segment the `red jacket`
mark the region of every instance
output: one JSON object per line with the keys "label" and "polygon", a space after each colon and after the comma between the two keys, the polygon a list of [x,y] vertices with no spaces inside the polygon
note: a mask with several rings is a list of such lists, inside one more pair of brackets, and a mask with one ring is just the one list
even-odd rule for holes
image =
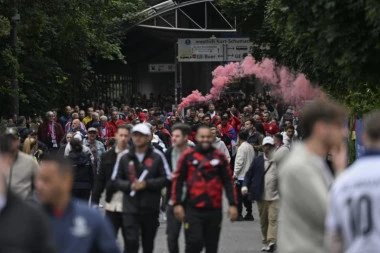
{"label": "red jacket", "polygon": [[234,128],[236,132],[239,132],[240,131],[242,122],[240,118],[236,116],[232,116],[229,120],[228,123]]}
{"label": "red jacket", "polygon": [[123,120],[118,119],[116,123],[112,121],[112,120],[108,122],[106,126],[107,130],[107,137],[109,138],[114,137],[117,131],[117,127],[122,124],[125,123]]}
{"label": "red jacket", "polygon": [[[44,122],[39,126],[38,131],[38,140],[42,142],[49,147],[52,147],[52,140],[49,134],[49,124],[48,122]],[[55,122],[53,122],[54,126],[54,130],[56,137],[56,141],[58,148],[64,136],[64,131],[59,123]]]}
{"label": "red jacket", "polygon": [[[172,186],[172,200],[174,205],[180,204],[184,205],[184,199],[182,199],[183,190],[183,186],[187,185],[187,194],[186,205],[201,209],[218,209],[222,208],[222,200],[223,188],[225,189],[229,204],[230,205],[237,205],[237,197],[235,189],[233,185],[232,175],[230,167],[226,157],[223,153],[213,148],[212,148],[205,154],[199,151],[196,149],[189,149],[183,153],[178,163],[177,170],[173,175]],[[197,166],[205,159],[206,159],[203,166],[198,171],[193,181],[193,175],[197,170]]]}

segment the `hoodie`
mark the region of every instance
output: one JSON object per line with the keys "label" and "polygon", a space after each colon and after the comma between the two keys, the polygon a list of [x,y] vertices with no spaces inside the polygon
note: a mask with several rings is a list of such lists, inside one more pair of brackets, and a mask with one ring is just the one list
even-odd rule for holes
{"label": "hoodie", "polygon": [[221,139],[217,137],[215,141],[212,144],[212,146],[216,149],[217,149],[225,154],[229,163],[231,160],[230,154],[227,147],[223,141],[221,141]]}

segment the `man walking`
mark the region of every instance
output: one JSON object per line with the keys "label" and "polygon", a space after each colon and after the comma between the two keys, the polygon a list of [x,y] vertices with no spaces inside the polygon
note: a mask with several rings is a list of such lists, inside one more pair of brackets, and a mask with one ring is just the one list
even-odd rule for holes
{"label": "man walking", "polygon": [[147,124],[138,124],[132,128],[132,137],[134,145],[126,155],[121,158],[119,167],[117,170],[117,175],[116,180],[111,180],[108,184],[108,191],[119,190],[124,192],[123,209],[123,220],[125,235],[125,247],[128,253],[137,253],[139,249],[139,240],[141,234],[142,247],[144,253],[152,253],[154,248],[154,241],[158,227],[157,224],[159,213],[161,194],[161,190],[171,178],[170,169],[163,154],[159,151],[154,149],[150,144],[151,136],[151,130]]}
{"label": "man walking", "polygon": [[278,175],[276,163],[273,161],[274,145],[274,141],[272,137],[265,137],[262,144],[264,154],[254,159],[245,177],[242,189],[242,195],[248,195],[249,199],[257,201],[260,218],[260,222],[263,241],[262,251],[273,252],[276,248],[277,219],[278,213],[278,202],[279,196],[277,183],[278,181]]}
{"label": "man walking", "polygon": [[[185,151],[189,149],[188,142],[188,138],[191,131],[190,125],[182,124],[175,124],[172,128],[172,147],[167,151],[165,155],[170,167],[172,172],[176,171],[179,158]],[[174,215],[173,205],[171,199],[171,191],[172,185],[171,181],[168,183],[166,199],[168,203],[166,212],[167,214],[167,240],[169,253],[180,253],[179,248],[178,241],[182,225],[182,222],[176,219]]]}
{"label": "man walking", "polygon": [[[234,190],[229,164],[224,154],[212,147],[212,135],[209,126],[199,126],[196,136],[197,148],[186,151],[181,157],[178,163],[178,168],[173,177],[172,196],[175,215],[179,221],[185,220],[186,253],[200,253],[205,248],[207,253],[217,253],[222,219],[222,200],[223,186],[225,190],[229,204],[229,216],[232,221],[237,220],[237,206],[236,194]],[[184,193],[184,185],[188,187]],[[185,194],[186,198],[182,198]]]}
{"label": "man walking", "polygon": [[[237,150],[237,155],[236,155],[234,171],[235,185],[237,193],[238,199],[238,221],[242,221],[244,220],[249,221],[253,221],[254,219],[252,212],[252,202],[247,197],[242,195],[241,189],[243,185],[245,175],[249,169],[255,156],[253,146],[247,143],[248,136],[248,132],[243,131],[239,133],[239,139],[241,143]],[[242,215],[243,207],[243,203],[246,209],[246,215],[244,218]]]}
{"label": "man walking", "polygon": [[[332,183],[333,177],[331,172],[325,161],[327,156],[330,151],[334,151],[344,143],[347,133],[345,125],[346,113],[344,109],[340,105],[327,101],[317,101],[308,105],[303,111],[301,116],[303,124],[305,143],[295,147],[281,166],[279,170],[279,183],[281,195],[279,220],[278,243],[278,249],[280,253],[306,252],[321,253],[325,253],[324,244],[325,220],[327,208],[329,189]],[[345,164],[337,164],[341,160],[333,159],[333,164],[335,168],[345,168]]]}
{"label": "man walking", "polygon": [[[128,147],[130,139],[131,138],[130,133],[131,129],[126,125],[120,125],[117,131],[115,136],[116,140],[116,146],[112,148],[104,154],[102,155],[99,168],[99,173],[97,177],[93,194],[92,201],[95,205],[99,206],[100,197],[106,186],[107,182],[111,179],[114,168],[119,166],[120,159],[128,152]],[[125,239],[125,234],[123,228],[123,220],[122,216],[123,202],[123,193],[120,191],[111,191],[107,189],[106,194],[106,203],[105,205],[106,215],[112,223],[116,237],[120,229],[122,232]]]}
{"label": "man walking", "polygon": [[116,253],[120,252],[116,244],[115,237],[110,224],[102,216],[98,211],[88,206],[88,204],[79,200],[72,199],[71,192],[74,178],[73,167],[70,161],[64,158],[54,157],[45,157],[41,162],[39,171],[36,182],[36,186],[39,199],[45,208],[49,216],[55,243],[59,253],[91,253],[95,251],[102,253]]}
{"label": "man walking", "polygon": [[[380,172],[379,168],[380,160],[380,111],[378,110],[367,115],[364,119],[362,139],[366,152],[363,156],[356,161],[349,169],[341,174],[335,182],[330,194],[330,201],[326,223],[326,227],[328,238],[328,252],[338,253],[339,252],[350,252],[354,253],[367,252],[378,252],[380,248],[379,236],[380,236],[378,211],[380,204]],[[347,154],[343,150],[341,158],[345,159]]]}
{"label": "man walking", "polygon": [[4,178],[5,174],[9,174],[9,168],[13,167],[14,157],[13,140],[7,136],[0,136],[0,252],[14,252],[37,253],[45,252],[48,253],[56,253],[52,240],[48,222],[38,210],[27,204],[19,197],[12,192],[6,184]]}
{"label": "man walking", "polygon": [[23,152],[19,151],[20,142],[20,138],[18,133],[17,128],[7,128],[5,132],[5,136],[9,139],[12,144],[12,159],[13,157],[12,167],[7,171],[6,178],[7,188],[11,190],[15,194],[16,194],[23,199],[25,199],[33,195],[34,181],[35,176],[37,172],[38,165],[32,157]]}
{"label": "man walking", "polygon": [[55,117],[53,112],[51,111],[50,111],[46,113],[46,121],[39,126],[38,133],[38,139],[46,145],[51,153],[55,153],[58,152],[59,146],[64,135],[63,129],[59,123],[55,122]]}

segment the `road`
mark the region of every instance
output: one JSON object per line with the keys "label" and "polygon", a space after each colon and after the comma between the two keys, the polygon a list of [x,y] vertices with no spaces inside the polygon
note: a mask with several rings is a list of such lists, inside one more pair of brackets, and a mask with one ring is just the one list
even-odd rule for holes
{"label": "road", "polygon": [[[261,237],[259,217],[256,203],[253,204],[253,214],[255,218],[255,221],[230,222],[227,217],[227,200],[224,198],[224,205],[223,209],[224,213],[222,229],[218,253],[256,253],[261,252]],[[156,237],[154,253],[168,253],[166,239],[166,224],[161,215],[160,217],[160,226]],[[180,253],[184,252],[184,235],[182,230],[180,241]],[[121,249],[123,249],[123,242],[121,232],[118,237],[118,241]],[[104,205],[104,196],[101,201]],[[140,251],[142,253],[141,248]]]}
{"label": "road", "polygon": [[[237,222],[231,223],[227,218],[227,213],[224,214],[222,231],[219,246],[219,253],[253,253],[260,252],[262,246],[261,241],[260,225],[258,217],[257,208],[256,204],[254,204],[254,213],[255,221],[251,221]],[[166,242],[166,233],[165,235],[166,224],[162,221],[158,232],[155,243],[155,249],[154,253],[168,253]],[[183,232],[180,239],[181,243],[181,252],[184,252],[184,245]]]}

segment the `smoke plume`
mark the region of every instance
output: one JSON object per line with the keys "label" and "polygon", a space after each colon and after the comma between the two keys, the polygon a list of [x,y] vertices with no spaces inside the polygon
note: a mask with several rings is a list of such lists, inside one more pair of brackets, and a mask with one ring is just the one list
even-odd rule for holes
{"label": "smoke plume", "polygon": [[213,78],[210,93],[204,96],[197,90],[193,91],[190,95],[182,99],[182,102],[179,106],[179,110],[198,103],[203,103],[218,100],[220,95],[228,86],[231,81],[253,75],[264,83],[270,85],[271,87],[272,94],[283,99],[285,103],[299,104],[306,100],[310,100],[324,96],[323,90],[311,84],[306,78],[304,74],[295,74],[286,67],[282,66],[278,66],[274,60],[266,58],[261,62],[257,61],[251,56],[247,56],[242,62],[238,63],[236,62],[230,63],[224,66],[219,66],[212,72]]}

